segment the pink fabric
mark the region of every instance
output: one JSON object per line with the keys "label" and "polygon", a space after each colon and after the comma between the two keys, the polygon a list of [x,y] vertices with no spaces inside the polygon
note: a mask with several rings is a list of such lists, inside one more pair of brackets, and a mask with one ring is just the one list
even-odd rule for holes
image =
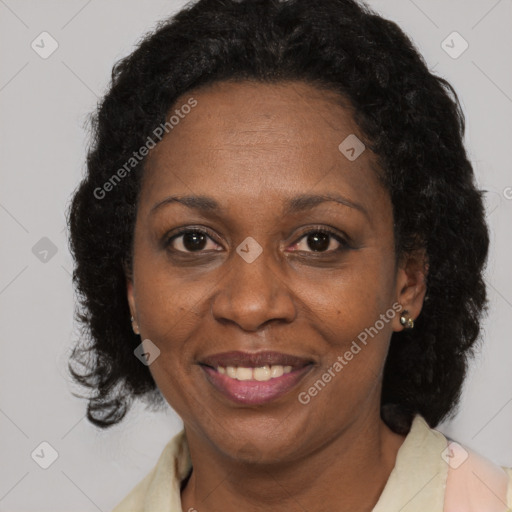
{"label": "pink fabric", "polygon": [[506,512],[511,510],[507,507],[507,489],[509,477],[504,468],[496,465],[469,449],[460,445],[456,442],[448,441],[448,445],[442,456],[449,466],[446,487],[444,506],[444,512]]}

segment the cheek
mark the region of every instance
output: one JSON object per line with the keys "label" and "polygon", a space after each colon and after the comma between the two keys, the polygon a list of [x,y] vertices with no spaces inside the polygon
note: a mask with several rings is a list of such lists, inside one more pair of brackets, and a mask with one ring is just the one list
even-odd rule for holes
{"label": "cheek", "polygon": [[143,336],[152,340],[159,348],[163,356],[167,359],[166,364],[176,368],[185,360],[191,357],[187,352],[188,348],[186,341],[190,338],[200,319],[200,315],[197,309],[197,295],[188,289],[181,289],[175,281],[156,277],[156,279],[149,279],[138,289],[137,306],[140,322],[140,329]]}
{"label": "cheek", "polygon": [[139,319],[139,326],[143,339],[150,339],[158,348],[160,354],[149,367],[151,373],[157,385],[170,404],[178,410],[180,401],[187,400],[186,394],[181,388],[189,370],[192,357],[189,346],[186,342],[190,337],[198,321],[194,306],[197,300],[194,294],[180,288],[177,280],[171,278],[170,272],[162,272],[157,264],[152,264],[151,260],[142,258],[143,254],[135,263],[134,273],[135,281],[137,315]]}
{"label": "cheek", "polygon": [[323,346],[321,356],[322,366],[315,377],[328,382],[326,392],[322,392],[316,403],[316,407],[331,407],[334,400],[340,410],[352,410],[376,392],[376,387],[381,381],[396,312],[393,308],[393,282],[394,263],[390,257],[387,261],[380,252],[367,250],[336,276],[321,286],[310,284],[306,287],[309,305],[312,309],[320,335],[326,342]]}
{"label": "cheek", "polygon": [[[321,281],[313,278],[301,281],[300,296],[312,313],[326,327],[326,339],[339,339],[344,344],[355,337],[366,328],[374,325],[377,319],[391,308],[394,300],[394,264],[392,259],[376,251],[365,250],[354,254],[348,264],[338,271],[330,273],[329,278]],[[385,331],[391,332],[391,324],[387,322]]]}
{"label": "cheek", "polygon": [[189,342],[198,336],[195,331],[199,323],[199,319],[195,307],[197,299],[194,293],[190,293],[177,287],[176,280],[172,280],[157,273],[146,272],[139,274],[140,280],[137,297],[141,334],[152,341],[160,349],[160,354],[149,367],[151,373],[155,382],[168,403],[183,419],[187,418],[190,410],[195,410],[198,406],[207,407],[207,404],[197,404],[198,397],[192,395],[189,383],[192,377],[191,372],[198,368],[192,364],[194,355],[192,350],[194,344]]}
{"label": "cheek", "polygon": [[[330,294],[331,300],[316,305],[323,311],[317,315],[317,327],[321,337],[327,342],[322,345],[321,364],[313,380],[305,391],[307,395],[317,393],[316,408],[332,408],[334,402],[338,411],[352,411],[376,393],[382,378],[382,374],[388,351],[390,338],[393,331],[393,322],[396,312],[392,307],[392,301],[383,289],[380,294],[373,285],[363,289],[364,280],[355,279],[349,283],[345,282],[343,289],[333,287]],[[318,297],[318,302],[325,297],[325,289]],[[324,385],[317,380],[326,383],[326,392],[322,390]]]}
{"label": "cheek", "polygon": [[[134,260],[134,272],[137,310],[141,332],[156,343],[169,339],[180,340],[186,337],[187,333],[197,320],[199,316],[197,306],[205,292],[205,288],[192,283],[188,284],[180,276],[179,272],[171,270],[164,253],[150,249],[148,241],[143,241],[137,249]],[[173,344],[171,342],[167,348],[172,348]]]}

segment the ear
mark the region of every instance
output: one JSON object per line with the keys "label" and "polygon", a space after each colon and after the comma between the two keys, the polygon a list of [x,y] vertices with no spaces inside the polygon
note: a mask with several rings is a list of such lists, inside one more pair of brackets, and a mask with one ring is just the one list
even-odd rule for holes
{"label": "ear", "polygon": [[133,318],[132,323],[132,327],[135,333],[139,334],[138,330],[137,313],[135,302],[135,295],[134,290],[133,277],[131,269],[127,263],[123,261],[123,266],[126,279],[126,283],[127,297],[128,302],[131,316]]}
{"label": "ear", "polygon": [[127,278],[126,284],[127,292],[127,298],[129,305],[131,316],[136,319],[136,311],[134,293],[134,289],[133,282],[132,280]]}
{"label": "ear", "polygon": [[[405,255],[401,260],[397,273],[396,280],[397,301],[407,313],[407,317],[416,320],[420,313],[424,302],[426,291],[426,282],[428,271],[428,264],[425,249],[419,249]],[[395,316],[393,327],[394,331],[400,331],[405,328],[400,323],[400,314]]]}

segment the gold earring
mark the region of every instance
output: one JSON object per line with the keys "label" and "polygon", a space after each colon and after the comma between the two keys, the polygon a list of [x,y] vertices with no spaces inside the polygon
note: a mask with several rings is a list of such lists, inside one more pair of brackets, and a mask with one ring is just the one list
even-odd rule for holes
{"label": "gold earring", "polygon": [[407,310],[403,310],[400,317],[400,324],[406,328],[406,329],[410,329],[414,328],[414,321],[411,317],[405,316],[409,313],[408,312]]}
{"label": "gold earring", "polygon": [[138,335],[140,334],[137,323],[136,324],[135,320],[133,316],[131,316],[132,328],[135,334]]}

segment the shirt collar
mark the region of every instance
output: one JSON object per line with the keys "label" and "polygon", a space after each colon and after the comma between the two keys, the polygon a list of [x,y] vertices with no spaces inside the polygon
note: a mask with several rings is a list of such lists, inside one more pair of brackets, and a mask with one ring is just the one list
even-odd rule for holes
{"label": "shirt collar", "polygon": [[446,437],[440,432],[430,427],[421,415],[416,415],[413,421],[409,432],[398,451],[394,467],[379,499],[372,512],[423,512],[427,510],[431,512],[443,512],[444,498],[448,469],[448,465],[442,457],[442,452],[446,449],[447,443]]}
{"label": "shirt collar", "polygon": [[[395,464],[382,493],[372,512],[442,512],[448,467],[441,455],[447,444],[445,436],[429,426],[421,415],[416,415],[413,421],[409,432],[398,451]],[[148,477],[144,501],[144,512],[181,511],[181,483],[189,473],[192,466],[185,431],[183,430],[170,440],[164,449],[154,469]]]}

